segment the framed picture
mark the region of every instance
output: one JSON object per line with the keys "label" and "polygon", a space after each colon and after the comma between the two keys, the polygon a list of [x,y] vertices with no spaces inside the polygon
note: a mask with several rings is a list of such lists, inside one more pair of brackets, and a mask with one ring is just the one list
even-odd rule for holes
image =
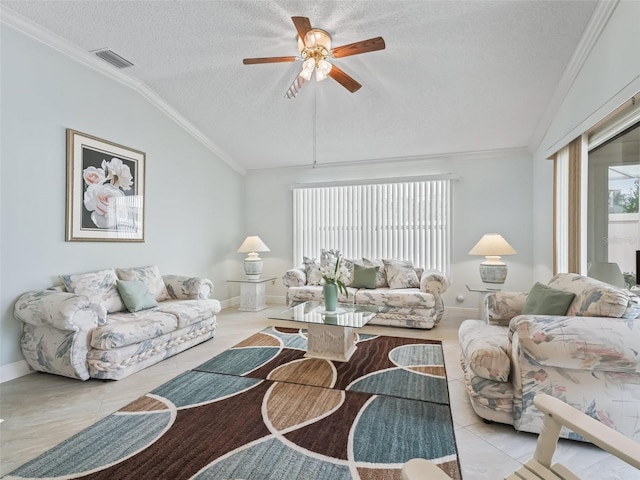
{"label": "framed picture", "polygon": [[67,128],[66,241],[113,241],[144,242],[144,219],[145,153]]}

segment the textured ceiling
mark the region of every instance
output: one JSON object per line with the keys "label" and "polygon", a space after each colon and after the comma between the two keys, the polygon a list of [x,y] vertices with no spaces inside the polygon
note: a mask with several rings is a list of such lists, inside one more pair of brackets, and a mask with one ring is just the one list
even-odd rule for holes
{"label": "textured ceiling", "polygon": [[[143,82],[207,137],[221,152],[246,169],[312,164],[315,125],[316,160],[319,164],[414,157],[451,153],[527,147],[533,138],[566,67],[598,2],[573,0],[444,1],[410,0],[298,1],[232,0],[224,1],[0,1],[2,5],[88,51],[108,47],[136,65],[121,72]],[[244,57],[297,55],[296,32],[290,16],[308,16],[313,27],[325,29],[332,35],[334,47],[378,36],[385,38],[386,50],[337,59],[333,62],[364,86],[353,95],[332,79],[307,83],[295,100],[284,99],[284,94],[302,66],[299,62],[243,66]]]}

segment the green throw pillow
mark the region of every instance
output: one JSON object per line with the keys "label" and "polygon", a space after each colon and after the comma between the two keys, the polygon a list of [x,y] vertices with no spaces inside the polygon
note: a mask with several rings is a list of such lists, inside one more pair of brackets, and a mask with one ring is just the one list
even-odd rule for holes
{"label": "green throw pillow", "polygon": [[127,281],[117,280],[117,288],[125,305],[130,312],[134,312],[158,306],[157,302],[144,282],[139,280]]}
{"label": "green throw pillow", "polygon": [[521,313],[531,315],[565,315],[570,305],[575,297],[575,293],[566,292],[548,287],[538,282],[534,286],[529,293],[523,309]]}
{"label": "green throw pillow", "polygon": [[379,268],[378,266],[367,267],[356,264],[354,264],[353,278],[350,286],[354,288],[360,288],[371,289],[376,288],[376,278]]}

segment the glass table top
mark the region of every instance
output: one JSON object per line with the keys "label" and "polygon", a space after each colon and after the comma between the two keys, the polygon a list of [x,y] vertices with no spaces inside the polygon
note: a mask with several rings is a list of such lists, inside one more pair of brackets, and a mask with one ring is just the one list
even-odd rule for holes
{"label": "glass table top", "polygon": [[365,325],[378,313],[380,313],[382,307],[348,304],[338,304],[335,312],[327,312],[324,308],[323,303],[315,301],[308,301],[294,306],[278,313],[272,314],[269,318],[273,319],[295,321],[305,323],[309,323],[359,328]]}

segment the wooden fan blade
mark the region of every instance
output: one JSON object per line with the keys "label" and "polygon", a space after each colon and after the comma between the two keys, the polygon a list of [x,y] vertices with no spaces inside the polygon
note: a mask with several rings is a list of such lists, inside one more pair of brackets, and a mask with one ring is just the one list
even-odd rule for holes
{"label": "wooden fan blade", "polygon": [[272,63],[287,62],[292,62],[296,61],[297,57],[293,56],[288,56],[284,57],[275,57],[253,58],[247,58],[243,59],[243,64],[247,65],[254,64]]}
{"label": "wooden fan blade", "polygon": [[373,38],[338,47],[334,48],[332,51],[332,56],[337,58],[364,53],[385,49],[385,43],[382,37]]}
{"label": "wooden fan blade", "polygon": [[295,98],[301,89],[307,81],[299,74],[294,81],[285,94],[285,98],[290,99]]}
{"label": "wooden fan blade", "polygon": [[352,78],[339,68],[336,66],[334,64],[328,74],[332,78],[342,85],[352,93],[353,93],[360,89],[362,85]]}
{"label": "wooden fan blade", "polygon": [[310,20],[306,17],[292,17],[292,20],[300,38],[303,43],[306,35],[312,28],[310,22]]}

